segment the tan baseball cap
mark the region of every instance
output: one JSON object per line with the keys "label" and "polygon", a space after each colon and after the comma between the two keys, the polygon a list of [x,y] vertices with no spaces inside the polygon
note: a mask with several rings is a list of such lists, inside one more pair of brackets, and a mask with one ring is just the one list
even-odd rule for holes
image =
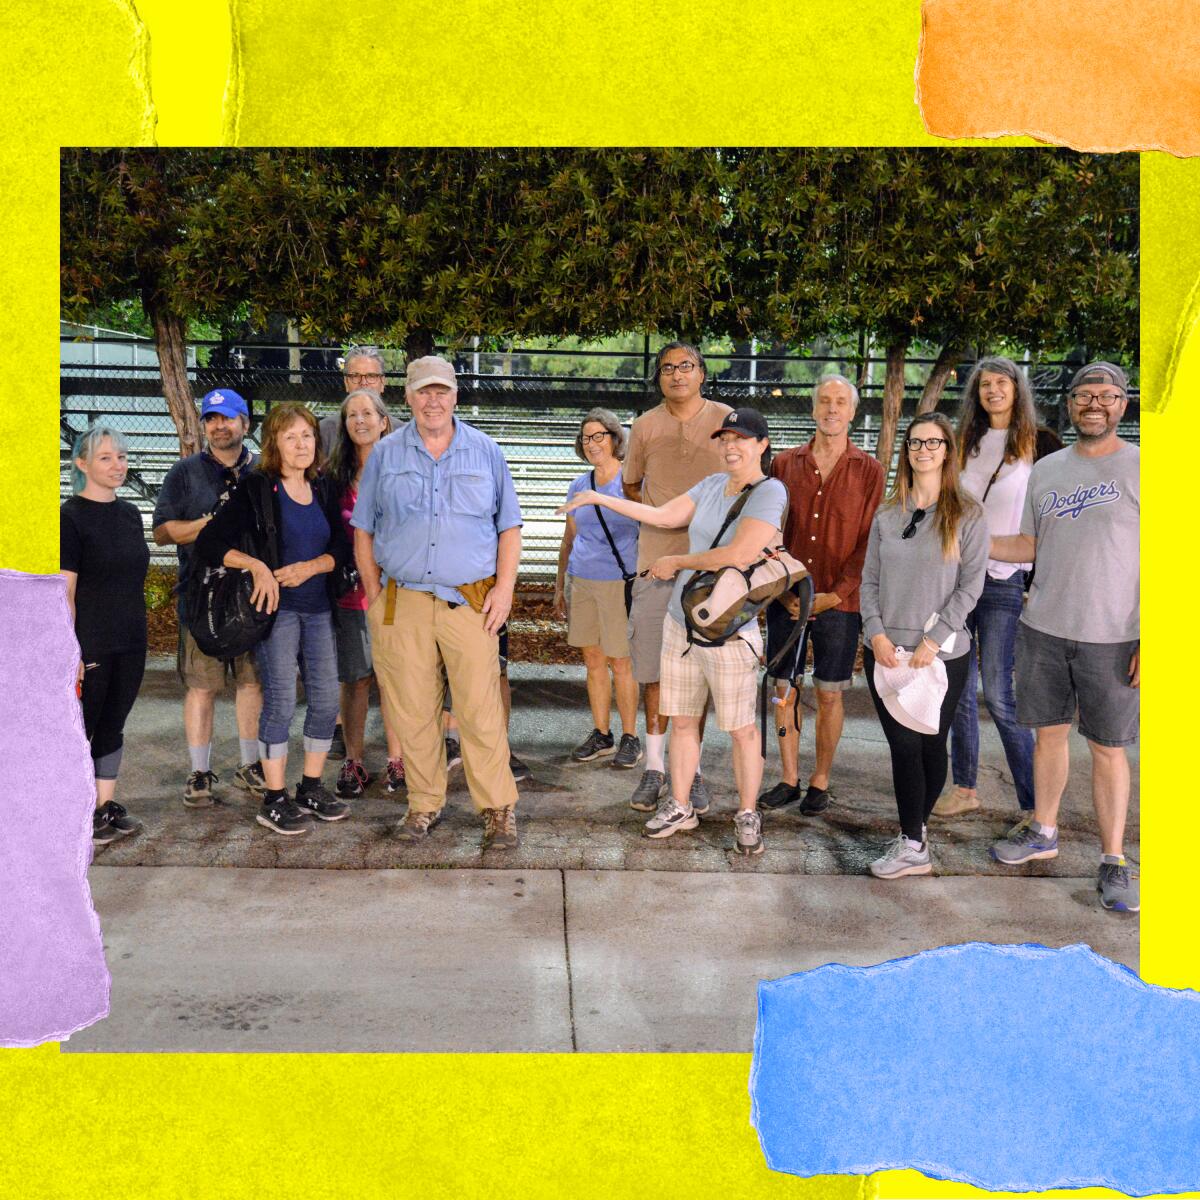
{"label": "tan baseball cap", "polygon": [[406,373],[405,386],[407,390],[416,391],[431,384],[441,384],[457,392],[457,378],[453,365],[441,356],[429,355],[409,362]]}

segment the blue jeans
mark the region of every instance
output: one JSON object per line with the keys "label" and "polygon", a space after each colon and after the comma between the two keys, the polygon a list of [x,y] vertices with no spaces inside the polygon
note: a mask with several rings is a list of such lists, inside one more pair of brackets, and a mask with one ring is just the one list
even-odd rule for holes
{"label": "blue jeans", "polygon": [[339,704],[336,642],[331,612],[308,613],[281,609],[277,614],[270,635],[256,647],[256,659],[262,682],[263,704],[259,727],[259,751],[263,759],[273,760],[286,757],[290,725],[295,711],[297,664],[304,682],[307,705],[304,727],[304,751],[309,752],[328,752],[334,731]]}
{"label": "blue jeans", "polygon": [[[1003,581],[987,575],[978,605],[966,622],[977,643],[985,702],[999,733],[1022,811],[1032,811],[1034,807],[1033,772],[1032,768],[1034,739],[1031,731],[1017,724],[1014,689],[1015,641],[1023,604],[1024,572],[1018,571]],[[979,750],[976,653],[974,643],[969,654],[969,673],[953,720],[951,744],[952,777],[956,785],[963,788],[976,788]]]}

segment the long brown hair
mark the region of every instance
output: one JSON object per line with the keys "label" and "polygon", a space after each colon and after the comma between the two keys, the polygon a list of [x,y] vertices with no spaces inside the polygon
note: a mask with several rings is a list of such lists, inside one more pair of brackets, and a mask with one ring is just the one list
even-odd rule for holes
{"label": "long brown hair", "polygon": [[1037,416],[1031,388],[1025,375],[1011,359],[1001,356],[981,358],[974,366],[963,389],[958,429],[960,441],[959,466],[965,466],[968,458],[978,454],[979,442],[990,427],[990,420],[980,401],[981,376],[984,371],[1006,376],[1014,385],[1014,405],[1007,432],[1004,455],[1004,462],[1026,461],[1031,463],[1035,457],[1037,433]]}
{"label": "long brown hair", "polygon": [[959,458],[954,428],[947,416],[936,411],[915,416],[904,432],[895,482],[886,502],[887,506],[899,506],[903,512],[907,507],[914,479],[907,443],[913,429],[919,425],[931,424],[937,427],[946,441],[946,456],[942,465],[940,489],[936,509],[935,523],[939,533],[944,560],[959,558],[958,530],[964,515],[980,509],[979,503],[962,487],[959,476]]}
{"label": "long brown hair", "polygon": [[276,478],[282,477],[282,460],[278,445],[278,436],[292,425],[299,417],[313,430],[316,441],[316,449],[313,462],[305,471],[305,479],[310,482],[317,477],[323,464],[323,453],[321,447],[318,421],[312,412],[304,405],[297,402],[284,402],[272,406],[263,423],[260,434],[261,455],[258,469],[263,473]]}

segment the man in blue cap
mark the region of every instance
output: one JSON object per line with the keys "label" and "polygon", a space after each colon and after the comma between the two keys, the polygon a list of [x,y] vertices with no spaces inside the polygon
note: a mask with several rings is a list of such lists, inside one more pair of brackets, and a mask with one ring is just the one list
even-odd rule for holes
{"label": "man in blue cap", "polygon": [[205,449],[174,464],[166,474],[154,510],[152,521],[156,545],[176,545],[178,554],[179,674],[185,687],[184,726],[191,763],[182,798],[186,807],[207,807],[213,803],[212,786],[218,779],[211,769],[211,747],[215,702],[231,672],[235,682],[235,705],[240,747],[240,764],[232,779],[236,785],[257,795],[264,793],[265,784],[258,759],[257,732],[263,697],[253,651],[227,663],[201,653],[183,620],[183,597],[191,562],[192,546],[200,532],[241,479],[258,461],[243,443],[251,422],[246,401],[232,389],[218,388],[203,397],[200,414],[205,438]]}

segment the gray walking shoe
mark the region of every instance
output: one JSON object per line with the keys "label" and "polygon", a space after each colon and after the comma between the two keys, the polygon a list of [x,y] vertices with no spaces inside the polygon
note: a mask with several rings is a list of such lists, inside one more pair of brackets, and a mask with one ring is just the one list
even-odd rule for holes
{"label": "gray walking shoe", "polygon": [[1019,823],[1005,838],[994,843],[990,850],[991,857],[996,861],[1005,865],[1019,865],[1028,861],[1055,858],[1058,853],[1057,829],[1049,838],[1041,830],[1041,826],[1035,831],[1032,820],[1029,824]]}
{"label": "gray walking shoe", "polygon": [[881,857],[870,864],[869,869],[872,875],[881,879],[894,879],[910,875],[927,875],[932,873],[931,859],[927,842],[917,848],[902,832],[888,846]]}
{"label": "gray walking shoe", "polygon": [[637,736],[630,734],[623,734],[618,748],[610,766],[619,769],[632,769],[642,760],[642,750],[640,741]]}
{"label": "gray walking shoe", "polygon": [[706,814],[710,806],[711,799],[701,773],[698,769],[690,787],[689,798],[693,811],[699,816]]}
{"label": "gray walking shoe", "polygon": [[754,811],[745,810],[737,812],[734,819],[736,850],[744,855],[758,855],[764,853],[765,845],[762,838],[760,813]]}
{"label": "gray walking shoe", "polygon": [[643,826],[643,836],[660,839],[669,837],[679,830],[690,830],[698,827],[699,819],[693,810],[681,808],[673,798],[668,798],[659,808],[655,815]]}
{"label": "gray walking shoe", "polygon": [[1127,862],[1118,863],[1102,862],[1099,868],[1097,888],[1102,906],[1106,909],[1121,912],[1138,912],[1140,908],[1140,890],[1139,877],[1131,871]]}
{"label": "gray walking shoe", "polygon": [[659,800],[668,792],[668,781],[664,772],[648,768],[644,773],[630,801],[630,806],[634,811],[655,813],[659,806]]}

